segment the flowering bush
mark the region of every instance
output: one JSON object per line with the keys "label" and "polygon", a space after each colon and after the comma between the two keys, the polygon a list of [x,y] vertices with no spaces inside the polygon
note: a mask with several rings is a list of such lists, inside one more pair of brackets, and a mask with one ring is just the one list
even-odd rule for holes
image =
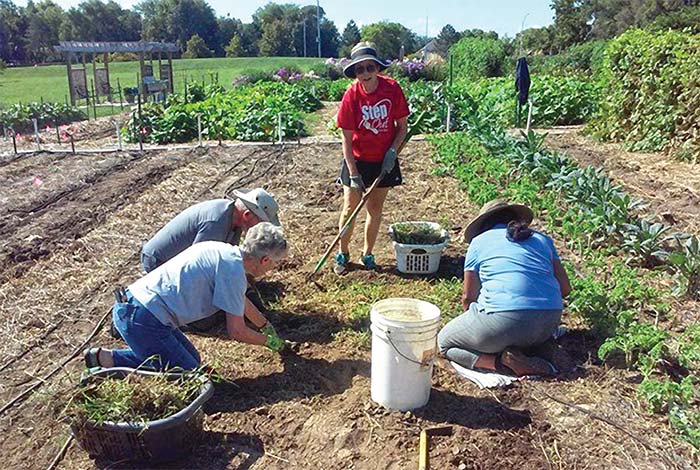
{"label": "flowering bush", "polygon": [[303,74],[297,70],[293,68],[289,67],[284,67],[276,71],[273,75],[273,80],[282,82],[291,83],[297,82],[303,78]]}
{"label": "flowering bush", "polygon": [[311,68],[313,72],[321,78],[326,78],[333,80],[344,78],[343,69],[350,61],[348,58],[328,58],[322,63],[316,64]]}
{"label": "flowering bush", "polygon": [[403,61],[393,61],[388,70],[388,74],[400,78],[405,78],[412,82],[421,79],[433,81],[438,81],[444,79],[444,59],[435,54],[431,54],[425,59],[416,57],[412,59],[407,59]]}

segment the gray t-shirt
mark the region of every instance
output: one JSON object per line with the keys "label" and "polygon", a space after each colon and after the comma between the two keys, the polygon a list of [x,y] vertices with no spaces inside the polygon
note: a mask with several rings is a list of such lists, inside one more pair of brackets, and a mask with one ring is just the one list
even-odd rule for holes
{"label": "gray t-shirt", "polygon": [[220,310],[239,316],[244,315],[245,293],[248,285],[240,248],[226,243],[214,241],[206,241],[192,246],[127,287],[133,296],[164,324],[177,327],[205,318]]}
{"label": "gray t-shirt", "polygon": [[232,226],[232,220],[235,200],[225,199],[216,199],[199,203],[188,208],[180,213],[157,232],[155,236],[145,243],[142,249],[142,253],[157,260],[156,265],[162,264],[196,243],[204,241],[218,241],[238,245],[241,237],[241,228]]}

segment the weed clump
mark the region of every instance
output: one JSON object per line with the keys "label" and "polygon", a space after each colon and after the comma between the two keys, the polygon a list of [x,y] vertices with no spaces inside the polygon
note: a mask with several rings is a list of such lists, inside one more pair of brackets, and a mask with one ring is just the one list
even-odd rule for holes
{"label": "weed clump", "polygon": [[93,377],[76,391],[66,408],[65,414],[72,420],[73,424],[79,427],[87,423],[100,424],[111,422],[143,423],[170,417],[188,406],[198,395],[202,384],[197,375],[191,374],[175,380],[169,380],[166,375],[156,375],[150,376],[131,374],[122,379],[106,377]]}

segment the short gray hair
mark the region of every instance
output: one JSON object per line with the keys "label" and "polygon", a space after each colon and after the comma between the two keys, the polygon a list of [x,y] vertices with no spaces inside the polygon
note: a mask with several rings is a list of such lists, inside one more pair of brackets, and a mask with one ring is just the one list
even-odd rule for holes
{"label": "short gray hair", "polygon": [[261,258],[266,256],[275,260],[280,260],[286,256],[288,248],[287,243],[282,228],[268,222],[262,222],[257,224],[249,229],[243,242],[240,246],[241,251],[244,257]]}

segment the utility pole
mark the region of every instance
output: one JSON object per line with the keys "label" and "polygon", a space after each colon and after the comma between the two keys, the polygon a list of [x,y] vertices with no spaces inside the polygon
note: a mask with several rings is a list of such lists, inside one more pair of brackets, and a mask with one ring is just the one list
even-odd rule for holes
{"label": "utility pole", "polygon": [[317,0],[317,35],[318,55],[319,59],[321,56],[321,48],[320,27],[320,5],[319,0]]}

